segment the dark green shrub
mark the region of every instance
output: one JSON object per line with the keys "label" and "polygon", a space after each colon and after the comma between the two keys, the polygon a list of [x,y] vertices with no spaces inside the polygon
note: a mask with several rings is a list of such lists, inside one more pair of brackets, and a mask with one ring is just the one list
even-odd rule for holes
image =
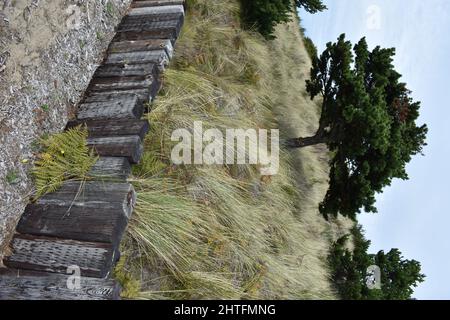
{"label": "dark green shrub", "polygon": [[316,59],[318,55],[318,51],[317,48],[313,42],[309,37],[304,37],[304,42],[306,50],[308,54],[311,59],[312,60]]}
{"label": "dark green shrub", "polygon": [[[403,258],[401,252],[397,249],[392,249],[387,253],[380,251],[376,254],[369,254],[368,250],[371,243],[370,240],[366,240],[361,227],[357,225],[351,232],[354,248],[352,252],[345,247],[351,235],[346,235],[334,243],[329,254],[328,260],[332,273],[332,279],[341,298],[347,300],[404,300],[411,299],[413,292],[413,288],[424,281],[425,276],[420,273],[421,269],[420,262],[413,260],[407,260]],[[369,289],[366,283],[368,278],[367,269],[372,265],[379,266],[381,273],[381,289]]]}
{"label": "dark green shrub", "polygon": [[[268,39],[274,39],[273,33],[275,26],[280,23],[285,23],[290,21],[290,14],[294,9],[291,0],[241,0],[242,8],[242,19],[246,27],[252,28],[256,28],[262,35]],[[322,3],[321,0],[295,0],[295,6],[299,8],[302,7],[308,12],[313,13],[327,9]]]}
{"label": "dark green shrub", "polygon": [[290,0],[242,0],[242,16],[244,24],[248,27],[257,29],[265,38],[273,38],[272,34],[276,25],[280,23],[284,23],[290,20],[289,14],[291,10],[291,4]]}
{"label": "dark green shrub", "polygon": [[295,4],[297,8],[303,7],[307,12],[315,14],[314,13],[320,12],[327,9],[327,8],[322,2],[322,0],[295,0]]}

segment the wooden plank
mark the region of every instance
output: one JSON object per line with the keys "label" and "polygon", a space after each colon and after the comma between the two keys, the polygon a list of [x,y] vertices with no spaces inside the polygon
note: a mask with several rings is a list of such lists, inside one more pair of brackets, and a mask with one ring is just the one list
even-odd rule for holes
{"label": "wooden plank", "polygon": [[66,181],[58,190],[50,194],[45,195],[37,200],[35,204],[54,204],[63,207],[72,205],[73,206],[82,206],[96,209],[101,205],[110,209],[117,205],[117,203],[124,203],[125,194],[128,201],[126,215],[131,215],[132,209],[134,202],[133,198],[129,198],[134,194],[132,187],[129,183],[118,183],[114,184],[108,183],[104,183],[100,181],[87,181],[82,184],[78,181]]}
{"label": "wooden plank", "polygon": [[130,16],[126,16],[123,18],[121,23],[126,23],[139,21],[143,21],[143,20],[156,22],[158,21],[177,20],[181,20],[182,24],[183,23],[185,18],[183,13],[169,13],[141,15]]}
{"label": "wooden plank", "polygon": [[153,50],[164,49],[170,60],[173,56],[174,49],[170,40],[164,39],[149,39],[151,40],[129,41],[124,41],[116,42],[112,42],[109,48],[109,53],[121,53],[141,51],[146,51]]}
{"label": "wooden plank", "polygon": [[170,29],[153,29],[155,30],[138,32],[133,31],[129,32],[120,32],[116,34],[113,40],[114,42],[125,41],[145,40],[158,39],[168,39],[174,44],[176,40],[177,36],[176,30]]}
{"label": "wooden plank", "polygon": [[140,89],[116,90],[104,91],[87,90],[83,98],[83,102],[90,103],[88,102],[105,101],[109,101],[110,97],[117,96],[125,94],[132,94],[136,95],[143,104],[147,104],[151,102],[154,98],[159,90],[161,86],[161,81],[155,81],[151,87],[144,88]]}
{"label": "wooden plank", "polygon": [[139,136],[120,136],[118,137],[110,137],[90,138],[89,137],[87,141],[89,146],[93,147],[98,155],[102,156],[121,157],[127,157],[130,162],[134,164],[139,162],[142,155],[143,149],[142,142]]}
{"label": "wooden plank", "polygon": [[66,274],[69,266],[78,266],[81,271],[81,276],[88,277],[105,278],[110,272],[115,257],[115,250],[111,244],[90,242],[82,242],[78,241],[39,237],[28,235],[15,235],[11,243],[13,254],[5,258],[4,263],[7,267],[21,269]]}
{"label": "wooden plank", "polygon": [[[159,76],[157,65],[154,63],[124,64],[121,64],[105,64],[99,67],[96,71],[94,75],[95,78],[101,78],[124,77],[140,77],[145,78],[152,77],[156,80]],[[158,49],[161,50],[161,48]]]}
{"label": "wooden plank", "polygon": [[150,1],[151,0],[147,0],[145,1],[134,1],[131,3],[131,7],[133,8],[144,7],[161,6],[174,5],[184,5],[184,0],[160,0],[154,1],[156,0]]}
{"label": "wooden plank", "polygon": [[144,89],[150,87],[156,80],[151,77],[144,78],[142,77],[113,77],[111,78],[93,78],[89,86],[88,90],[93,91],[118,91],[140,89]]}
{"label": "wooden plank", "polygon": [[167,6],[161,6],[145,7],[141,7],[133,8],[129,11],[128,16],[153,15],[158,14],[161,14],[180,13],[184,15],[185,11],[184,10],[184,6],[182,5],[169,5]]}
{"label": "wooden plank", "polygon": [[141,117],[143,113],[143,103],[139,101],[138,97],[134,95],[125,96],[108,101],[85,103],[80,105],[77,117],[80,120],[85,120],[92,119],[90,120],[101,119],[137,119]]}
{"label": "wooden plank", "polygon": [[116,120],[77,120],[71,121],[67,124],[66,128],[72,128],[80,125],[84,125],[87,127],[89,136],[91,138],[104,137],[138,135],[143,141],[150,128],[149,122],[145,119],[141,120],[121,119]]}
{"label": "wooden plank", "polygon": [[[133,187],[128,183],[120,183],[97,181],[91,181],[83,184],[75,182],[65,183],[57,192],[46,195],[37,201],[28,205],[18,224],[17,229],[19,233],[92,242],[103,242],[118,245],[133,209],[136,197]],[[117,163],[104,159],[99,165],[106,166],[103,170],[115,171]]]}
{"label": "wooden plank", "polygon": [[[103,279],[84,277],[80,277],[78,289],[73,287],[74,282],[69,274],[64,275],[60,274],[11,269],[0,269],[0,300],[120,300],[120,286],[114,279]],[[70,288],[68,284],[72,285]]]}
{"label": "wooden plank", "polygon": [[164,49],[158,49],[160,50],[140,51],[136,52],[118,53],[110,53],[106,59],[106,63],[117,64],[134,64],[147,63],[149,62],[157,64],[158,66],[162,65],[167,66],[169,62],[169,59]]}
{"label": "wooden plank", "polygon": [[167,29],[169,30],[173,30],[178,38],[178,36],[180,31],[183,23],[183,19],[160,21],[153,21],[146,19],[134,21],[125,21],[120,24],[118,28],[118,32],[132,32],[130,31],[139,32],[150,31],[158,29],[163,30]]}
{"label": "wooden plank", "polygon": [[91,82],[88,88],[88,96],[92,96],[94,92],[106,92],[110,94],[119,93],[117,92],[129,93],[132,91],[130,90],[143,89],[147,91],[140,91],[141,96],[138,98],[141,100],[148,97],[151,100],[153,97],[153,93],[158,90],[160,86],[160,82],[152,77],[145,78],[139,77],[115,77],[111,78],[94,78]]}
{"label": "wooden plank", "polygon": [[96,164],[92,167],[88,175],[96,180],[109,181],[121,180],[124,181],[128,178],[131,173],[131,166],[128,159],[121,157],[100,157]]}

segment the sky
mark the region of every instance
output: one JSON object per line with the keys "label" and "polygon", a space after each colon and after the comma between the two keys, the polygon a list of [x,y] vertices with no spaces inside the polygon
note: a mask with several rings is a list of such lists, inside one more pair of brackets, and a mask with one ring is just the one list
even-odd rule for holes
{"label": "sky", "polygon": [[424,151],[425,156],[416,156],[407,167],[410,180],[405,181],[397,180],[381,194],[377,197],[378,214],[362,214],[358,219],[366,231],[366,237],[372,241],[371,250],[373,254],[379,250],[388,251],[392,248],[399,248],[406,259],[415,259],[421,262],[423,272],[428,277],[415,291],[414,297],[418,299],[450,299],[450,194],[449,190],[450,176],[447,164],[450,158],[450,112],[448,79],[450,72],[450,0],[324,0],[329,10],[313,15],[300,11],[303,26],[307,34],[322,52],[327,42],[336,40],[341,33],[346,33],[348,39],[354,43],[365,35],[370,46],[395,47],[397,54],[394,62],[398,71],[403,75],[403,80],[413,92],[413,98],[422,102],[421,115],[418,124],[426,123],[430,130],[427,141],[428,145]]}

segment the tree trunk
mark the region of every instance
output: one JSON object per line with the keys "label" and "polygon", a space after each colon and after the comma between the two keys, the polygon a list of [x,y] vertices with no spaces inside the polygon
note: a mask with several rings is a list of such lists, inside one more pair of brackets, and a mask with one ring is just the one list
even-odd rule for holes
{"label": "tree trunk", "polygon": [[316,134],[315,136],[302,138],[298,138],[288,139],[287,142],[287,147],[292,148],[301,148],[318,144],[322,143],[326,143],[326,139],[324,135],[322,134]]}

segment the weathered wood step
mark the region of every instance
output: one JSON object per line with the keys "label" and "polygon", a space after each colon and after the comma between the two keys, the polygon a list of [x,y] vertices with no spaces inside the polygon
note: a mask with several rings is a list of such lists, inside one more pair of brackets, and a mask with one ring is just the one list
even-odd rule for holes
{"label": "weathered wood step", "polygon": [[88,138],[87,142],[89,146],[93,147],[97,154],[101,156],[118,157],[127,157],[131,164],[135,164],[139,162],[143,152],[142,142],[139,136],[126,136],[110,137]]}
{"label": "weathered wood step", "polygon": [[130,16],[126,16],[122,19],[121,23],[127,23],[141,21],[148,21],[155,22],[162,21],[175,20],[179,20],[183,23],[185,19],[185,17],[183,13],[178,13],[174,12],[176,13],[156,14],[140,15]]}
{"label": "weathered wood step", "polygon": [[130,4],[132,8],[145,7],[159,6],[176,5],[182,5],[184,4],[184,0],[146,0],[142,1],[134,1]]}
{"label": "weathered wood step", "polygon": [[185,11],[183,5],[164,5],[166,6],[161,6],[141,7],[137,7],[133,8],[129,11],[128,16],[154,15],[161,14],[180,13],[184,15]]}
{"label": "weathered wood step", "polygon": [[159,83],[152,77],[145,78],[139,77],[114,77],[110,78],[94,78],[91,82],[88,88],[88,92],[96,92],[119,91],[124,91],[140,89],[148,89],[150,93],[155,90],[153,87],[159,86]]}
{"label": "weathered wood step", "polygon": [[115,42],[111,43],[108,53],[123,53],[140,51],[144,51],[157,50],[164,49],[170,60],[173,56],[173,47],[171,41],[166,39],[149,39],[151,40],[131,41],[125,41]]}
{"label": "weathered wood step", "polygon": [[106,63],[115,64],[134,64],[149,63],[154,63],[158,65],[158,67],[163,66],[167,66],[170,60],[165,50],[163,48],[158,50],[140,51],[135,52],[115,53],[110,53],[106,59]]}
{"label": "weathered wood step", "polygon": [[135,95],[140,99],[138,100],[144,104],[151,102],[154,98],[156,94],[161,86],[161,81],[155,81],[151,87],[136,89],[115,90],[97,91],[88,89],[83,99],[83,103],[87,103],[104,101],[108,101],[117,97],[124,95]]}
{"label": "weathered wood step", "polygon": [[[48,194],[27,206],[16,228],[19,233],[91,242],[103,242],[115,245],[119,243],[133,210],[136,198],[132,185],[128,183],[116,183],[108,181],[90,181],[82,184],[78,182],[67,182],[54,193]],[[118,162],[104,157],[99,164],[103,169],[95,169],[98,174],[115,173],[121,170],[129,170],[128,161],[124,162],[122,157]]]}
{"label": "weathered wood step", "polygon": [[134,20],[126,20],[122,22],[118,28],[118,32],[133,32],[131,31],[138,32],[149,31],[158,29],[163,30],[167,29],[175,31],[176,36],[178,36],[183,23],[182,15],[179,19],[174,20],[158,21],[153,21],[146,19],[138,20],[132,21]]}
{"label": "weathered wood step", "polygon": [[84,125],[87,127],[89,136],[91,138],[103,137],[122,136],[131,136],[138,135],[143,141],[150,128],[149,122],[146,120],[117,119],[119,120],[75,120],[68,123],[66,128],[72,128],[80,125]]}
{"label": "weathered wood step", "polygon": [[131,173],[131,166],[127,158],[119,157],[100,157],[96,163],[91,169],[88,175],[96,180],[105,181],[126,181]]}
{"label": "weathered wood step", "polygon": [[69,278],[70,274],[64,275],[60,274],[11,269],[0,269],[0,300],[120,300],[120,286],[115,280],[84,277],[80,277],[79,284]]}
{"label": "weathered wood step", "polygon": [[143,104],[136,95],[131,95],[125,96],[126,95],[107,101],[84,103],[80,105],[77,117],[80,120],[111,119],[138,119],[142,116],[144,107]]}
{"label": "weathered wood step", "polygon": [[114,42],[127,41],[145,40],[160,39],[169,39],[173,45],[175,43],[177,38],[177,34],[176,30],[170,29],[154,29],[154,30],[138,32],[133,31],[127,32],[120,32],[116,34],[113,40]]}
{"label": "weathered wood step", "polygon": [[81,276],[88,277],[105,278],[110,272],[115,260],[116,251],[111,244],[90,242],[84,242],[51,238],[39,237],[28,235],[15,235],[12,241],[11,246],[14,253],[10,256],[5,258],[4,263],[7,267],[12,268],[66,274],[69,267],[76,266],[80,268]]}
{"label": "weathered wood step", "polygon": [[[158,79],[159,75],[157,64],[153,63],[149,63],[129,64],[119,63],[121,64],[105,64],[99,67],[96,71],[94,75],[95,78],[101,78],[124,77],[141,77],[144,79],[149,77],[153,77],[153,79]],[[150,49],[146,51],[153,50]],[[161,50],[161,48],[158,49]]]}
{"label": "weathered wood step", "polygon": [[100,181],[87,181],[83,182],[75,181],[65,181],[59,189],[52,193],[45,195],[34,202],[40,204],[52,204],[68,208],[77,206],[91,208],[97,208],[101,205],[110,209],[118,204],[123,204],[125,199],[127,199],[127,206],[126,215],[131,215],[134,202],[134,194],[132,186],[128,183],[104,183]]}

